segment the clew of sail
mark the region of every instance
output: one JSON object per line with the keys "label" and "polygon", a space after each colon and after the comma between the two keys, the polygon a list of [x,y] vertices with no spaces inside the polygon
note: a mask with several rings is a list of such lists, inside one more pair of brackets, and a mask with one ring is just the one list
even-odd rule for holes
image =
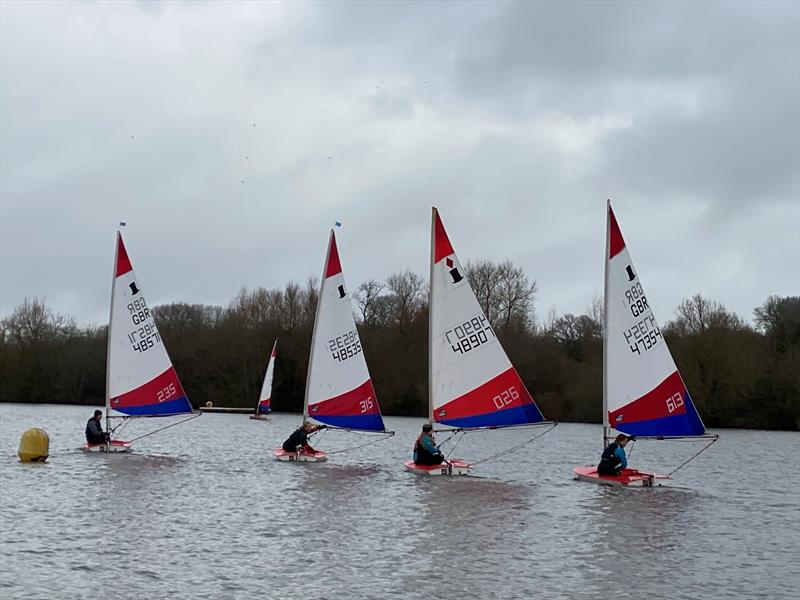
{"label": "clew of sail", "polygon": [[341,428],[370,431],[386,431],[363,351],[353,315],[351,301],[346,289],[334,233],[331,229],[316,314],[307,379],[304,415],[325,424]]}
{"label": "clew of sail", "polygon": [[109,334],[107,374],[107,404],[109,408],[124,414],[134,416],[158,416],[191,413],[192,409],[167,353],[126,251],[121,234],[118,232]]}
{"label": "clew of sail", "polygon": [[543,422],[544,418],[500,344],[468,281],[464,270],[455,253],[436,208],[433,208],[430,304],[430,336],[431,418],[436,422],[458,428],[475,428],[525,425]]}
{"label": "clew of sail", "polygon": [[270,356],[260,394],[256,412],[259,414],[268,414],[271,410],[271,400],[274,365],[277,354],[277,340],[275,340]]}
{"label": "clew of sail", "polygon": [[704,434],[705,429],[667,346],[609,203],[608,208],[608,237],[606,259],[606,339],[604,380],[608,426],[627,434],[639,436],[698,436]]}

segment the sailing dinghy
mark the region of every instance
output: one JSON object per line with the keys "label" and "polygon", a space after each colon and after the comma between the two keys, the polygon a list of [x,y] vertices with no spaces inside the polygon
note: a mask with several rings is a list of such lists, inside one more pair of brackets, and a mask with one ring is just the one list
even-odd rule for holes
{"label": "sailing dinghy", "polygon": [[[314,325],[305,392],[303,421],[317,422],[333,429],[392,434],[385,428],[354,320],[351,301],[346,289],[334,231],[331,229]],[[274,453],[277,459],[283,461],[316,462],[327,460],[328,454],[322,451],[309,452],[287,452],[279,447]]]}
{"label": "sailing dinghy", "polygon": [[277,340],[275,340],[269,359],[265,376],[262,386],[260,396],[254,413],[248,417],[251,419],[268,421],[269,419],[266,415],[271,412],[272,381],[273,377],[274,364],[277,354],[276,355]]}
{"label": "sailing dinghy", "polygon": [[[117,235],[109,321],[106,374],[106,431],[112,432],[136,418],[190,415],[192,419],[202,413],[194,413],[166,351],[152,314],[138,282],[119,230]],[[113,438],[106,444],[84,444],[84,450],[96,452],[128,452],[132,442]],[[123,419],[115,429],[110,426],[112,419]]]}
{"label": "sailing dinghy", "polygon": [[[434,206],[432,213],[429,303],[429,422],[448,427],[442,430],[453,434],[470,431],[556,424],[545,420],[498,340],[468,281],[464,270],[450,242],[438,212]],[[404,462],[406,469],[423,475],[468,475],[475,464],[459,459],[449,459],[439,465],[419,465],[410,460]]]}
{"label": "sailing dinghy", "polygon": [[[717,434],[706,434],[704,426],[666,344],[647,298],[609,201],[607,208],[607,233],[605,254],[603,388],[603,447],[613,440],[617,431],[639,439],[678,440],[707,439],[711,442],[690,459],[691,460],[717,440]],[[628,468],[623,470],[618,477],[598,474],[596,465],[573,469],[577,479],[602,485],[651,486],[671,476]]]}

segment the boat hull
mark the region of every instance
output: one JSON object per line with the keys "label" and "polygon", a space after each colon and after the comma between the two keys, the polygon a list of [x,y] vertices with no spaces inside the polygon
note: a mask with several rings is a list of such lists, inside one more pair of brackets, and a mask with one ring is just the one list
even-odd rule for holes
{"label": "boat hull", "polygon": [[132,448],[131,443],[123,440],[111,440],[111,442],[107,444],[94,444],[84,443],[83,450],[87,452],[95,452],[116,453],[129,452]]}
{"label": "boat hull", "polygon": [[253,414],[249,415],[249,418],[254,420],[269,421],[270,419],[266,415],[260,414]]}
{"label": "boat hull", "polygon": [[596,466],[587,466],[585,467],[576,467],[574,471],[576,479],[581,481],[609,486],[644,487],[651,487],[661,485],[660,482],[669,478],[668,476],[660,475],[650,472],[633,469],[623,469],[619,476],[598,475]]}
{"label": "boat hull", "polygon": [[471,465],[463,460],[457,459],[450,459],[449,464],[445,463],[437,465],[419,465],[410,460],[404,462],[405,468],[412,472],[428,476],[461,476],[470,474]]}
{"label": "boat hull", "polygon": [[311,453],[303,451],[291,452],[287,452],[280,447],[273,452],[277,460],[287,462],[322,462],[328,460],[328,454],[322,451],[315,451]]}

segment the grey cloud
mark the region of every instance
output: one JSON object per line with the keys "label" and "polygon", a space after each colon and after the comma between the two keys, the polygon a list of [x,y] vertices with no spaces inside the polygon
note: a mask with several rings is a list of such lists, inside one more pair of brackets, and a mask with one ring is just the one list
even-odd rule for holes
{"label": "grey cloud", "polygon": [[320,272],[327,230],[336,219],[344,222],[339,241],[350,287],[402,268],[427,271],[430,205],[439,205],[461,258],[513,259],[539,280],[539,315],[554,304],[561,310],[582,311],[601,288],[605,197],[612,197],[661,320],[681,298],[702,289],[746,316],[770,293],[798,293],[798,166],[799,28],[797,3],[533,3],[325,3],[267,3],[2,3],[0,25],[0,313],[7,314],[25,296],[42,295],[83,322],[105,320],[114,226],[120,219],[129,222],[128,246],[149,300],[226,303],[241,286],[276,286]]}

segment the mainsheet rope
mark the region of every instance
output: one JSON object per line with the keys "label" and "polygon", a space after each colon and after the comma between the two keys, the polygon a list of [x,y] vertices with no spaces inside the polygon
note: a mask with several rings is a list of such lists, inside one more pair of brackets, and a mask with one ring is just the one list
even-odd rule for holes
{"label": "mainsheet rope", "polygon": [[[470,463],[470,466],[474,466],[481,463],[497,458],[512,452],[529,444],[546,434],[558,425],[558,422],[553,422],[552,425],[539,434],[523,442],[495,454]],[[459,433],[463,434],[457,440],[453,447],[446,456],[447,459],[451,456],[461,441],[469,431],[463,430],[458,430],[439,444],[439,448],[455,437]]]}
{"label": "mainsheet rope", "polygon": [[[351,447],[333,451],[325,451],[328,455],[346,452],[372,445],[394,436],[395,432],[391,431],[383,431],[381,436],[376,439],[367,441],[368,442]],[[315,443],[319,443],[323,438],[325,433],[331,429],[326,427],[322,432],[322,434]],[[344,431],[352,431],[344,428],[335,428]],[[372,434],[366,433],[364,434],[372,437]],[[318,432],[313,432],[312,435],[316,433]]]}
{"label": "mainsheet rope", "polygon": [[202,415],[202,412],[197,412],[199,413],[193,414],[187,418],[182,420],[175,423],[170,424],[135,438],[129,441],[129,444],[164,430],[181,424],[198,417]]}
{"label": "mainsheet rope", "polygon": [[683,463],[671,471],[667,476],[669,477],[673,475],[677,471],[699,456],[703,452],[708,449],[708,448],[719,440],[719,436],[716,436],[704,447],[694,455],[687,460]]}

